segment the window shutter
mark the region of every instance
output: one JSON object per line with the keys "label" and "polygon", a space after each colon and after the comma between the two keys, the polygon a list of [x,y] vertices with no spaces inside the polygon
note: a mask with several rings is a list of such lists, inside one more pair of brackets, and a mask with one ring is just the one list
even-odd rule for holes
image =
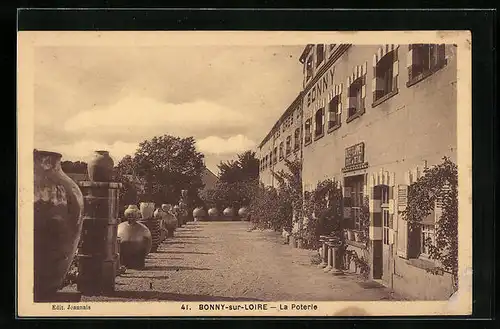
{"label": "window shutter", "polygon": [[409,49],[407,55],[407,65],[408,75],[408,79],[410,82],[413,78],[413,48],[414,48],[412,44],[409,44]]}
{"label": "window shutter", "polygon": [[397,89],[397,83],[399,72],[399,67],[398,52],[398,48],[397,48],[393,50],[393,61],[394,59],[393,66],[393,71],[392,69],[393,74],[392,89],[395,90]]}
{"label": "window shutter", "polygon": [[408,197],[408,185],[398,185],[397,196],[397,208],[399,216],[398,217],[397,245],[397,256],[404,258],[408,258],[408,241],[409,233],[407,221],[404,220],[401,212],[405,210],[407,205]]}

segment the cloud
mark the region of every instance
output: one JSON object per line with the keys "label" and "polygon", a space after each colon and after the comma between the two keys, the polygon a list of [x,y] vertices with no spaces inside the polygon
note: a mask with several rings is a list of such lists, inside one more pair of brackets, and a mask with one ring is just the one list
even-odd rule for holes
{"label": "cloud", "polygon": [[101,107],[80,112],[70,118],[63,124],[63,128],[66,132],[77,133],[91,133],[97,136],[120,133],[148,137],[155,134],[164,133],[182,136],[191,135],[208,130],[220,129],[222,131],[227,128],[236,128],[243,129],[250,126],[254,120],[252,114],[239,112],[212,102],[201,100],[181,104],[164,103],[152,98],[130,95],[108,107]]}
{"label": "cloud", "polygon": [[210,136],[201,140],[197,141],[197,146],[200,151],[204,153],[215,154],[220,154],[239,153],[251,149],[257,144],[252,140],[243,135],[239,134],[240,135],[232,136],[226,139],[220,137],[214,136]]}
{"label": "cloud", "polygon": [[95,141],[80,141],[69,144],[50,145],[49,148],[42,144],[35,145],[35,148],[57,152],[61,153],[63,160],[68,160],[75,161],[79,160],[88,162],[92,157],[94,150],[108,150],[116,165],[126,154],[133,155],[138,147],[138,143],[127,143],[118,141],[111,144]]}

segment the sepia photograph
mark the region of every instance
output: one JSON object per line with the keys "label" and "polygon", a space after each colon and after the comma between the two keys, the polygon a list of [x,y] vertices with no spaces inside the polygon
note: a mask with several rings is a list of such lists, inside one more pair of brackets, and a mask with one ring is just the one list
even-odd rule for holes
{"label": "sepia photograph", "polygon": [[163,32],[26,32],[18,32],[18,166],[19,201],[17,275],[19,314],[43,316],[290,316],[470,314],[472,302],[471,118],[470,35],[466,32]]}

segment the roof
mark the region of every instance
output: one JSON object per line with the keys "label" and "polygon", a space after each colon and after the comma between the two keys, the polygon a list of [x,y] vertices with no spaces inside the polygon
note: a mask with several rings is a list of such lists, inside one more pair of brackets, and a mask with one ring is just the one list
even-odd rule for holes
{"label": "roof", "polygon": [[271,137],[275,131],[284,120],[285,119],[295,110],[296,106],[301,104],[302,96],[302,92],[300,92],[294,100],[288,107],[276,122],[270,130],[266,136],[259,145],[258,147],[261,148]]}

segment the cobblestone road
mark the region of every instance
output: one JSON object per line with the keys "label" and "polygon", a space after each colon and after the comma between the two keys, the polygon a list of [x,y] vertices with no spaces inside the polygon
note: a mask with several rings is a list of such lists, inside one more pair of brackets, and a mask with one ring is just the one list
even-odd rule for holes
{"label": "cobblestone road", "polygon": [[113,296],[99,297],[82,297],[82,301],[101,301],[108,300],[123,301],[154,300],[193,301],[245,301],[249,300],[270,301],[315,301],[378,300],[398,299],[387,288],[365,288],[359,284],[360,280],[355,275],[337,276],[323,272],[310,262],[313,251],[292,248],[282,244],[278,233],[263,231],[249,231],[249,222],[192,222],[175,232],[175,237],[167,240],[161,245],[157,253],[153,253],[148,256],[145,270],[129,270],[116,280],[116,292]]}

